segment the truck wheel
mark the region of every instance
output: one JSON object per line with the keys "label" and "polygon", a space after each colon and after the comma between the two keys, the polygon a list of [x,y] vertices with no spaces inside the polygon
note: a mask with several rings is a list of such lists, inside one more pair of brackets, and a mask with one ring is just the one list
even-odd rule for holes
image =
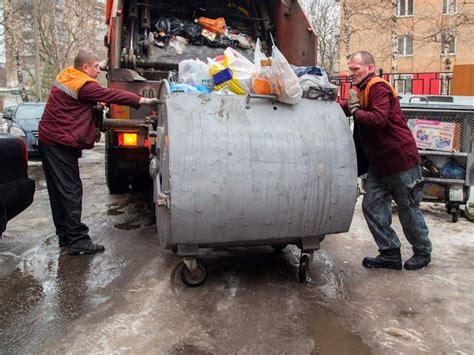
{"label": "truck wheel", "polygon": [[132,177],[132,180],[131,185],[134,192],[146,192],[151,190],[153,181],[149,175],[147,174],[143,174],[143,175]]}
{"label": "truck wheel", "polygon": [[117,173],[116,163],[109,152],[108,147],[108,137],[106,133],[105,161],[105,173],[106,183],[110,193],[113,194],[124,193],[128,191],[129,181],[127,176],[124,176]]}

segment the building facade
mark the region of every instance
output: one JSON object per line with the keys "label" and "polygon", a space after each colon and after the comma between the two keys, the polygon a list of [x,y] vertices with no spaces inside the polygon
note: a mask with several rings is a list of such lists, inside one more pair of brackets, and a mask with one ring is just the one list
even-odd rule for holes
{"label": "building facade", "polygon": [[434,72],[443,73],[451,72],[454,64],[469,64],[474,63],[474,47],[471,42],[474,31],[474,1],[448,0],[341,0],[340,33],[340,64],[341,73],[345,73],[347,69],[347,57],[350,53],[361,50],[365,50],[373,53],[376,63],[376,67],[387,73],[425,73]]}

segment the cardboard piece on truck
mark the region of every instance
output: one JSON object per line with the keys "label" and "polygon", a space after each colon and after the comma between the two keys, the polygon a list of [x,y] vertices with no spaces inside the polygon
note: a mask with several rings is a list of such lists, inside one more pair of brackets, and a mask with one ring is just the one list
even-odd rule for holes
{"label": "cardboard piece on truck", "polygon": [[456,123],[435,121],[419,119],[410,120],[409,125],[414,137],[418,148],[442,151],[452,151],[457,148],[459,151],[459,137],[456,141],[456,131],[460,133],[460,127]]}

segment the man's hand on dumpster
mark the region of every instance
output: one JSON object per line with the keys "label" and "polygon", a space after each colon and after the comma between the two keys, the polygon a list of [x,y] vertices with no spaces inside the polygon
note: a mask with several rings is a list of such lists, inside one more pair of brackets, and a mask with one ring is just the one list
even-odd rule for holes
{"label": "man's hand on dumpster", "polygon": [[353,89],[352,88],[349,92],[349,96],[348,109],[351,115],[353,115],[356,110],[359,109],[360,109],[360,105],[358,93]]}
{"label": "man's hand on dumpster", "polygon": [[146,98],[142,97],[139,102],[140,105],[144,105],[153,106],[159,103],[159,99],[157,98]]}

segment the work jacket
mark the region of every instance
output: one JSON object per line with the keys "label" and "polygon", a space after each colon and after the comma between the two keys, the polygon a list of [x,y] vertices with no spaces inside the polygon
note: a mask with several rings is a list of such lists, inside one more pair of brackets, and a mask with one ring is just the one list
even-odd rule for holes
{"label": "work jacket", "polygon": [[99,102],[131,106],[135,108],[139,107],[140,96],[126,91],[103,88],[91,77],[71,66],[60,73],[53,84],[45,109],[39,124],[39,141],[44,144],[62,145],[82,149],[88,149],[94,147],[95,129],[95,122],[93,118],[93,107]]}
{"label": "work jacket", "polygon": [[358,176],[362,175],[370,168],[379,176],[386,176],[401,172],[420,164],[420,159],[415,140],[402,113],[399,100],[395,90],[386,81],[380,81],[371,84],[368,93],[366,90],[371,80],[377,80],[375,74],[371,73],[358,85],[359,97],[362,106],[354,113],[354,134],[358,163]]}

